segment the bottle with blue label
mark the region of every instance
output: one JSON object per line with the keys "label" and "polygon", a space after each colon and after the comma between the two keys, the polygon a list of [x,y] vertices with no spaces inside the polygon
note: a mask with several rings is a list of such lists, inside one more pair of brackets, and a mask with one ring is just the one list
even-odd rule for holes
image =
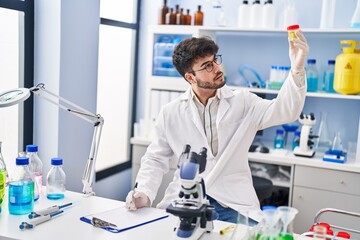
{"label": "bottle with blue label", "polygon": [[52,168],[50,170],[47,176],[46,186],[47,190],[47,198],[51,200],[56,200],[63,199],[66,191],[65,186],[66,180],[66,176],[62,168],[63,160],[62,158],[52,158],[51,161]]}
{"label": "bottle with blue label", "polygon": [[335,60],[328,60],[328,65],[325,71],[324,72],[323,79],[322,90],[325,92],[332,93],[336,93],[334,89],[334,76]]}
{"label": "bottle with blue label", "polygon": [[307,64],[306,72],[307,82],[307,91],[310,92],[316,92],[318,89],[319,80],[318,79],[318,72],[315,59],[308,59]]}
{"label": "bottle with blue label", "polygon": [[10,214],[19,215],[28,214],[33,211],[34,201],[34,178],[32,173],[29,168],[29,157],[17,157],[16,160],[16,167],[9,183],[9,190],[8,195],[9,199],[8,204]]}
{"label": "bottle with blue label", "polygon": [[276,131],[276,135],[274,141],[274,149],[284,149],[284,131],[281,129],[277,129]]}
{"label": "bottle with blue label", "polygon": [[41,195],[42,189],[42,172],[43,164],[38,155],[38,146],[36,145],[27,145],[26,148],[26,155],[29,159],[29,160],[30,171],[32,171],[34,175],[35,192],[34,193],[34,201],[37,201]]}

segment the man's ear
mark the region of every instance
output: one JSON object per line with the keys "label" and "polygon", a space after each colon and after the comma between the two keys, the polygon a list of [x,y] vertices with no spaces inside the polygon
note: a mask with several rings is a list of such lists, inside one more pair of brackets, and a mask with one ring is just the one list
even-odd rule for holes
{"label": "man's ear", "polygon": [[191,84],[195,83],[194,82],[194,75],[191,73],[187,73],[189,72],[185,73],[184,77],[186,80],[187,81]]}

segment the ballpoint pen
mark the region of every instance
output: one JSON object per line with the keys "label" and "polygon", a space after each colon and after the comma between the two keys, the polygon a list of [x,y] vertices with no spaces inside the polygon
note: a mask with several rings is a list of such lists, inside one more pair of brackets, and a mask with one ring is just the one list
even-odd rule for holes
{"label": "ballpoint pen", "polygon": [[131,203],[133,203],[130,205],[134,204],[135,205],[134,199],[135,189],[137,188],[138,184],[138,182],[136,182],[134,186],[132,195],[132,199]]}
{"label": "ballpoint pen", "polygon": [[27,229],[31,229],[38,225],[47,221],[60,214],[64,212],[63,210],[53,213],[49,214],[43,216],[37,217],[27,222],[22,222],[19,226],[20,229],[23,230]]}

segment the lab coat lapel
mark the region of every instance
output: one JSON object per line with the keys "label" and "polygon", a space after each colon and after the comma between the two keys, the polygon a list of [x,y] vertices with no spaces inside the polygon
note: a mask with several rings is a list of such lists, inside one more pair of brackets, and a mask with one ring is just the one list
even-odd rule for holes
{"label": "lab coat lapel", "polygon": [[230,105],[227,99],[233,96],[233,93],[231,89],[230,89],[225,85],[224,87],[220,89],[220,101],[218,110],[216,123],[217,127],[218,128],[221,120],[229,109]]}

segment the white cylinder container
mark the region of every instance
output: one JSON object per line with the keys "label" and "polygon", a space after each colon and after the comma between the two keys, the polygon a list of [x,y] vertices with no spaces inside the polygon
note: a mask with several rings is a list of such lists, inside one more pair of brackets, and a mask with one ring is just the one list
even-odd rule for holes
{"label": "white cylinder container", "polygon": [[264,5],[262,11],[263,9],[262,20],[262,28],[275,28],[275,22],[276,10],[274,5],[273,4],[272,0],[267,0]]}
{"label": "white cylinder container", "polygon": [[238,27],[241,28],[249,28],[250,26],[250,4],[249,6],[248,1],[245,0],[239,7],[238,10]]}
{"label": "white cylinder container", "polygon": [[334,27],[334,20],[335,10],[336,0],[323,0],[322,3],[321,17],[320,26],[321,29],[330,29]]}

